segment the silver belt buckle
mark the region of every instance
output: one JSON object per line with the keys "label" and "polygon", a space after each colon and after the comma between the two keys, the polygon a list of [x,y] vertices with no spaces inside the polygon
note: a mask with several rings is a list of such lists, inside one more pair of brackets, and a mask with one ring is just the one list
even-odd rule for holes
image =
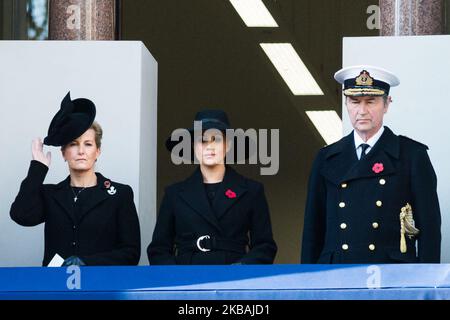
{"label": "silver belt buckle", "polygon": [[196,243],[197,247],[200,251],[205,252],[211,251],[211,249],[209,249],[201,247],[200,242],[205,239],[210,239],[210,236],[208,235],[203,235],[198,238]]}

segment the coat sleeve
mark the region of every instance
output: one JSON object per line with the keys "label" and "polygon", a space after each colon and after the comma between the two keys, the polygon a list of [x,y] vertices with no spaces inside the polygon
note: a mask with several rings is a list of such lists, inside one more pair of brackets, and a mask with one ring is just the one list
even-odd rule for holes
{"label": "coat sleeve", "polygon": [[326,228],[326,210],[327,196],[324,178],[320,173],[321,157],[320,151],[313,164],[308,184],[307,197],[304,220],[302,245],[301,258],[301,263],[308,264],[317,263],[323,248]]}
{"label": "coat sleeve", "polygon": [[45,221],[45,215],[43,191],[43,184],[48,170],[47,166],[38,161],[32,160],[26,178],[22,181],[19,192],[11,206],[10,213],[11,218],[17,223],[23,226],[35,226]]}
{"label": "coat sleeve", "polygon": [[412,166],[411,179],[411,187],[413,196],[412,205],[413,214],[415,218],[416,225],[420,231],[418,239],[418,250],[419,262],[426,263],[440,263],[441,239],[441,217],[439,203],[437,193],[437,178],[426,150],[421,148],[417,153]]}
{"label": "coat sleeve", "polygon": [[166,189],[161,205],[153,234],[152,240],[147,249],[148,258],[151,265],[175,265],[176,263],[174,248],[175,232],[175,219],[172,205],[174,201],[171,200],[171,193],[169,189]]}
{"label": "coat sleeve", "polygon": [[86,256],[79,256],[87,265],[138,265],[140,258],[141,245],[140,234],[140,226],[136,208],[134,202],[133,190],[128,186],[126,186],[123,193],[123,197],[119,206],[117,214],[117,244],[113,251],[101,252]]}
{"label": "coat sleeve", "polygon": [[259,184],[259,188],[253,201],[254,204],[251,217],[250,238],[250,247],[247,253],[239,262],[243,264],[272,264],[274,260],[277,250],[276,244],[273,238],[269,207],[265,195],[263,185]]}

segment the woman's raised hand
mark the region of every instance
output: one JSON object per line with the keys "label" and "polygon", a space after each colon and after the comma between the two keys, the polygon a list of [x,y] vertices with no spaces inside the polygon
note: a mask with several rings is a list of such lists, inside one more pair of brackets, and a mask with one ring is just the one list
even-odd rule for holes
{"label": "woman's raised hand", "polygon": [[41,139],[37,138],[32,141],[32,159],[40,162],[48,167],[50,166],[51,160],[51,153],[50,151],[45,154],[44,155],[43,147],[43,143]]}

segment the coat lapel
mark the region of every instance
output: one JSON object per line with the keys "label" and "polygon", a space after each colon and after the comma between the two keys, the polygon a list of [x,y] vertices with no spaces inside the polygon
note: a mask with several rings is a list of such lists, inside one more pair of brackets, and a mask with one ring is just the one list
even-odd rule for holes
{"label": "coat lapel", "polygon": [[353,131],[351,133],[335,144],[330,146],[325,155],[326,164],[322,170],[322,173],[325,177],[336,185],[340,184],[343,180],[343,178],[347,173],[352,171],[358,164],[358,160],[355,149],[353,139]]}
{"label": "coat lapel", "polygon": [[236,204],[239,200],[248,190],[243,177],[230,167],[227,166],[223,182],[220,186],[217,192],[213,205],[213,207],[217,215],[217,218],[220,219],[230,208]]}
{"label": "coat lapel", "polygon": [[212,211],[207,198],[203,183],[203,178],[201,173],[200,168],[197,168],[193,175],[186,180],[180,193],[180,197],[193,209],[212,225],[220,231],[222,231],[216,216]]}
{"label": "coat lapel", "polygon": [[[354,166],[342,179],[344,181],[348,181],[356,179],[390,175],[396,171],[395,167],[392,161],[393,158],[398,159],[399,155],[399,139],[389,128],[385,127],[383,134],[373,148],[362,161],[358,161],[358,165]],[[382,172],[377,172],[373,169],[375,164],[382,164],[383,168]]]}
{"label": "coat lapel", "polygon": [[[78,215],[78,224],[82,219],[83,217],[98,205],[102,202],[115,194],[109,194],[110,189],[105,186],[105,181],[109,182],[110,186],[114,187],[114,184],[100,174],[96,172],[97,178],[97,186],[93,189],[91,194],[86,200],[86,202],[78,209],[82,211]],[[70,183],[70,175],[65,180],[56,185],[56,191],[52,195],[56,202],[63,208],[65,212],[73,222],[77,222],[77,217],[75,216],[74,209],[73,197],[71,196]]]}
{"label": "coat lapel", "polygon": [[[399,138],[386,126],[382,135],[371,151],[367,154],[366,158],[361,161],[357,159],[353,136],[353,131],[336,144],[331,146],[325,155],[326,163],[322,172],[324,176],[336,185],[355,179],[389,175],[396,171],[392,159],[399,159]],[[383,171],[376,173],[373,168],[376,162],[383,165]]]}
{"label": "coat lapel", "polygon": [[[88,198],[87,196],[86,202],[80,207],[81,211],[79,217],[80,222],[87,214],[101,203],[111,197],[116,196],[117,190],[114,185],[111,181],[100,174],[96,172],[97,178],[97,185],[92,191]],[[105,186],[105,181],[107,183]]]}
{"label": "coat lapel", "polygon": [[70,176],[69,176],[64,180],[56,185],[56,189],[54,193],[52,193],[52,196],[55,200],[61,207],[67,216],[74,222],[76,221],[73,211],[73,197],[71,197],[70,192],[71,192],[70,187]]}

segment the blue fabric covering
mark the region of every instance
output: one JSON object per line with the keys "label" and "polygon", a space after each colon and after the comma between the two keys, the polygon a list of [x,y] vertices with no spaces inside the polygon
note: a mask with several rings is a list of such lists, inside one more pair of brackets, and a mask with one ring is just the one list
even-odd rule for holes
{"label": "blue fabric covering", "polygon": [[197,266],[96,267],[81,267],[79,271],[80,289],[69,289],[67,283],[74,279],[74,272],[66,268],[0,268],[0,299],[160,299],[199,299],[203,300],[216,299],[274,300],[315,299],[450,299],[450,264],[386,264],[379,265],[269,265]]}

